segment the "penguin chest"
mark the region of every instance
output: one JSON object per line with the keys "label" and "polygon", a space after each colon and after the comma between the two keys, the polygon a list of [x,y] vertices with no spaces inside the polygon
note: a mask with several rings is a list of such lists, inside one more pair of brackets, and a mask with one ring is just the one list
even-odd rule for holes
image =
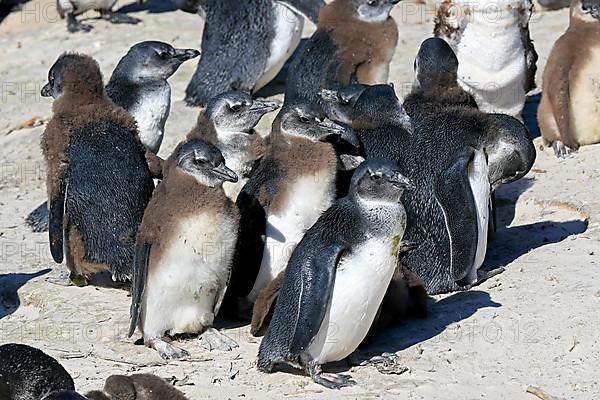
{"label": "penguin chest", "polygon": [[230,276],[233,253],[237,237],[237,224],[231,217],[206,214],[182,220],[178,224],[178,229],[160,255],[151,254],[147,285],[144,294],[144,314],[143,332],[161,335],[168,330],[171,334],[186,333],[196,333],[211,325],[216,314]]}
{"label": "penguin chest", "polygon": [[[97,10],[110,10],[116,4],[117,0],[69,0],[73,6],[73,10],[75,15],[79,15],[84,13],[88,11]],[[59,7],[65,0],[58,0]]]}
{"label": "penguin chest", "polygon": [[590,57],[586,60],[580,60],[580,67],[576,72],[570,85],[571,89],[570,100],[570,128],[576,137],[576,141],[581,145],[586,145],[600,143],[600,47],[596,47],[590,50]]}
{"label": "penguin chest", "polygon": [[140,139],[144,145],[154,153],[158,152],[164,136],[164,127],[170,111],[171,94],[170,88],[167,84],[159,90],[154,90],[143,93],[141,100],[129,111],[137,122]]}
{"label": "penguin chest", "polygon": [[477,271],[482,265],[484,261],[487,249],[487,240],[489,220],[490,200],[491,193],[488,175],[489,169],[484,151],[476,151],[473,159],[468,167],[468,178],[475,204],[477,214],[478,230],[477,250],[475,260],[469,275],[471,283],[477,281]]}
{"label": "penguin chest", "polygon": [[313,359],[320,364],[342,360],[356,350],[367,334],[373,322],[396,267],[398,246],[401,240],[401,234],[388,239],[372,238],[361,245],[346,256],[342,257],[337,267],[331,300],[319,330],[307,350]]}
{"label": "penguin chest", "polygon": [[274,19],[273,23],[274,34],[269,45],[269,55],[262,75],[257,82],[254,88],[254,91],[258,90],[268,84],[279,72],[297,47],[301,40],[304,22],[303,17],[282,3],[276,1],[273,6],[274,8]]}

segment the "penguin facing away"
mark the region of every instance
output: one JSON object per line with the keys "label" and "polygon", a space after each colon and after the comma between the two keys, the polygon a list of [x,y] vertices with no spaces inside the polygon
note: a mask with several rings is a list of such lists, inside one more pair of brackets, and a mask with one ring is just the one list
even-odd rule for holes
{"label": "penguin facing away", "polygon": [[42,88],[42,96],[54,96],[53,115],[42,136],[42,148],[47,165],[47,186],[49,210],[49,235],[51,252],[54,260],[60,264],[65,254],[67,266],[73,275],[86,277],[95,272],[110,270],[114,280],[124,281],[131,278],[135,235],[154,187],[146,158],[146,151],[138,138],[135,121],[126,111],[112,103],[105,93],[99,68],[96,62],[88,56],[67,53],[61,56],[50,69],[48,77],[49,82]]}
{"label": "penguin facing away", "polygon": [[304,22],[302,14],[313,18],[324,4],[324,0],[260,0],[245,2],[234,0],[206,0],[206,16],[202,42],[202,54],[195,72],[186,89],[185,102],[191,106],[205,106],[210,99],[224,92],[236,90],[254,93],[271,81],[279,72],[300,42]]}
{"label": "penguin facing away", "polygon": [[187,139],[198,138],[209,142],[217,147],[222,152],[227,164],[238,176],[238,182],[224,182],[223,187],[227,196],[235,201],[241,189],[247,181],[253,169],[265,153],[265,141],[254,129],[262,117],[267,113],[274,111],[279,108],[279,104],[273,101],[258,99],[254,100],[250,94],[243,92],[227,92],[217,96],[209,101],[206,109],[200,112],[197,124],[187,136]]}
{"label": "penguin facing away", "polygon": [[112,11],[112,9],[118,0],[56,0],[57,9],[61,18],[66,18],[68,31],[72,33],[80,31],[85,32],[89,32],[92,28],[91,26],[77,21],[76,16],[80,15],[92,10],[100,12],[102,18],[113,23],[117,23],[138,24],[141,20],[121,13]]}
{"label": "penguin facing away", "polygon": [[234,203],[226,197],[222,187],[224,181],[236,182],[238,176],[226,166],[224,158],[218,149],[210,144],[197,139],[193,139],[180,144],[166,162],[163,181],[159,184],[147,208],[137,236],[132,296],[130,337],[138,326],[141,330],[146,346],[153,348],[165,359],[179,358],[189,354],[184,350],[178,349],[163,339],[164,335],[191,334],[200,333],[204,345],[228,350],[238,345],[212,327],[214,317],[218,313],[230,277],[232,260],[238,233],[239,215]]}
{"label": "penguin facing away", "polygon": [[390,63],[398,41],[398,30],[395,20],[390,16],[391,8],[401,0],[334,0],[320,12],[317,32],[313,34],[297,59],[293,61],[286,86],[286,102],[300,98],[311,102],[318,101],[317,92],[321,89],[339,89],[352,83],[376,84],[387,83]]}
{"label": "penguin facing away", "polygon": [[600,37],[600,3],[596,0],[574,0],[571,5],[569,26],[565,33],[556,41],[550,53],[543,75],[543,88],[542,97],[538,111],[538,119],[544,143],[552,147],[557,157],[565,157],[583,145],[600,143],[600,110],[598,106],[600,99]]}
{"label": "penguin facing away", "polygon": [[74,382],[70,375],[55,359],[38,349],[24,344],[9,343],[0,346],[0,394],[0,398],[8,400],[22,400],[39,399],[51,392],[62,390],[74,390]]}
{"label": "penguin facing away", "polygon": [[[261,343],[258,356],[258,369],[269,373],[279,364],[284,363],[303,368],[315,382],[329,388],[339,388],[354,383],[348,376],[322,373],[321,365],[344,359],[356,349],[369,330],[396,268],[398,251],[406,225],[406,215],[400,199],[404,191],[413,187],[412,183],[400,173],[396,164],[385,159],[371,159],[362,164],[354,173],[349,195],[333,204],[306,233],[292,254],[271,323]],[[333,334],[337,340],[328,340]]]}
{"label": "penguin facing away", "polygon": [[486,112],[507,114],[520,119],[525,100],[526,94],[535,87],[536,62],[538,57],[529,34],[529,21],[532,13],[533,5],[532,0],[520,0],[516,3],[510,0],[491,0],[475,3],[464,0],[445,0],[438,9],[435,21],[434,35],[447,41],[455,52],[459,62],[458,77],[460,85],[474,96],[480,109]]}

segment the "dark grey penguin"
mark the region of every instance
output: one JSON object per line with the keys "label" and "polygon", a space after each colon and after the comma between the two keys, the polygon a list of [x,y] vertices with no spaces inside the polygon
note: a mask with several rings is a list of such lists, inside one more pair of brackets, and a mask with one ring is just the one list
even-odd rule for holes
{"label": "dark grey penguin", "polygon": [[100,398],[86,397],[74,391],[70,390],[63,390],[54,392],[42,398],[41,400],[87,400],[94,399],[103,400],[106,398]]}
{"label": "dark grey penguin", "polygon": [[277,102],[258,99],[254,100],[249,93],[232,91],[221,94],[210,100],[205,110],[200,112],[196,125],[186,138],[200,138],[213,144],[222,152],[227,164],[238,175],[238,182],[225,182],[223,187],[227,196],[235,201],[241,189],[247,181],[252,171],[264,154],[266,148],[265,141],[254,129],[260,120],[265,114],[280,108]]}
{"label": "dark grey penguin", "polygon": [[[186,400],[185,395],[168,382],[161,378],[151,374],[134,374],[129,376],[121,375],[113,375],[107,378],[104,387],[102,391],[94,391],[86,393],[86,397],[91,400]],[[67,398],[64,400],[71,400]]]}
{"label": "dark grey penguin", "polygon": [[92,10],[100,12],[102,18],[113,23],[119,23],[138,24],[141,20],[121,13],[112,11],[113,6],[117,3],[117,0],[56,0],[58,12],[61,18],[66,18],[68,31],[72,33],[79,31],[88,32],[93,28],[89,25],[83,24],[76,20],[76,16],[80,15]]}
{"label": "dark grey penguin", "polygon": [[[135,44],[119,62],[114,71],[106,88],[107,93],[113,102],[128,111],[136,120],[141,141],[152,153],[157,153],[164,135],[164,127],[170,111],[171,95],[171,89],[167,79],[174,74],[183,62],[199,55],[198,50],[188,49],[176,49],[166,43],[155,41],[146,41]],[[43,203],[26,217],[27,224],[31,226],[34,232],[43,232],[48,230],[48,211],[47,204]],[[152,168],[154,173],[158,174],[162,167]]]}
{"label": "dark grey penguin", "polygon": [[24,400],[39,399],[52,392],[63,390],[74,390],[74,382],[70,375],[55,359],[38,349],[22,344],[9,343],[0,346],[0,400]]}
{"label": "dark grey penguin", "polygon": [[135,120],[123,109],[117,106],[106,96],[99,67],[91,57],[68,53],[61,56],[50,69],[47,83],[42,90],[42,96],[54,96],[53,115],[42,136],[42,148],[47,167],[47,186],[49,210],[49,230],[50,248],[54,261],[61,263],[65,254],[68,269],[75,275],[87,277],[96,272],[109,270],[114,280],[124,281],[131,278],[135,236],[154,187],[146,156],[147,151],[138,138]]}
{"label": "dark grey penguin", "polygon": [[354,383],[348,376],[322,373],[321,365],[343,359],[355,351],[370,329],[397,265],[399,249],[406,225],[406,215],[401,199],[404,190],[413,188],[412,183],[401,174],[396,164],[385,159],[371,159],[360,165],[354,173],[349,194],[330,207],[306,233],[291,256],[271,323],[261,344],[258,355],[258,369],[270,373],[280,362],[304,368],[314,381],[329,388],[338,388]]}
{"label": "dark grey penguin", "polygon": [[354,132],[328,120],[320,108],[313,104],[289,104],[283,107],[274,121],[270,138],[271,146],[239,195],[236,202],[241,211],[240,231],[230,289],[227,294],[226,304],[228,309],[235,308],[237,316],[246,316],[243,312],[245,306],[252,306],[259,294],[286,266],[291,252],[304,233],[336,199],[336,173],[341,164],[332,141],[338,137],[355,146],[359,145]]}
{"label": "dark grey penguin", "polygon": [[205,24],[202,41],[202,55],[197,68],[186,90],[185,102],[191,106],[205,106],[210,99],[221,93],[233,90],[239,90],[253,93],[263,87],[274,78],[299,44],[303,28],[303,14],[315,21],[321,7],[325,4],[323,0],[257,0],[253,1],[225,0],[207,0]]}
{"label": "dark grey penguin", "polygon": [[235,342],[212,327],[213,321],[220,308],[231,274],[231,267],[239,228],[239,213],[233,202],[225,195],[222,185],[224,181],[236,182],[237,175],[226,166],[222,153],[214,146],[197,138],[179,144],[165,164],[164,178],[158,186],[147,208],[137,236],[134,278],[132,290],[131,323],[129,336],[134,334],[136,326],[140,328],[146,345],[153,348],[165,359],[179,358],[188,354],[185,350],[179,349],[162,339],[165,335],[190,334],[201,334],[201,341],[206,347],[227,350],[238,346]]}

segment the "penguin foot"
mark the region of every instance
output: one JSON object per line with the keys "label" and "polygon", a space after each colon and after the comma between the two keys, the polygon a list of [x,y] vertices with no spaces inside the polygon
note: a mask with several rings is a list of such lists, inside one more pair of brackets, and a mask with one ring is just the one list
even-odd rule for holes
{"label": "penguin foot", "polygon": [[478,277],[477,281],[471,286],[478,286],[491,278],[504,272],[506,268],[502,267],[500,267],[494,269],[490,271],[482,272],[478,271]]}
{"label": "penguin foot", "polygon": [[31,228],[33,232],[44,232],[48,231],[48,211],[47,204],[48,203],[44,202],[30,213],[26,218],[26,222]]}
{"label": "penguin foot", "polygon": [[112,23],[119,24],[136,24],[142,21],[137,18],[126,15],[126,14],[115,12],[108,10],[101,11],[101,15],[103,19]]}
{"label": "penguin foot", "polygon": [[206,330],[199,338],[201,345],[206,349],[210,351],[214,349],[225,351],[230,351],[234,348],[239,347],[238,343],[216,329],[211,327]]}
{"label": "penguin foot", "polygon": [[338,389],[356,384],[355,380],[352,380],[351,376],[344,374],[324,373],[321,368],[319,364],[314,363],[309,366],[309,371],[311,378],[314,382],[323,386],[330,389]]}
{"label": "penguin foot", "polygon": [[89,279],[85,276],[74,273],[61,272],[59,276],[55,278],[50,277],[45,280],[52,284],[68,287],[70,286],[83,287],[87,286],[89,283]]}
{"label": "penguin foot", "polygon": [[92,27],[91,25],[84,24],[76,20],[74,15],[72,14],[68,14],[67,17],[67,29],[70,33],[83,32],[87,32],[91,31]]}
{"label": "penguin foot", "polygon": [[179,359],[190,356],[190,353],[185,350],[172,345],[164,340],[160,338],[149,339],[149,347],[150,347],[157,351],[160,356],[165,360],[172,360]]}
{"label": "penguin foot", "polygon": [[351,365],[360,366],[374,366],[381,374],[392,374],[399,375],[406,372],[410,369],[400,362],[400,357],[395,353],[386,352],[369,358],[362,356],[359,351],[356,351],[350,355],[348,360]]}
{"label": "penguin foot", "polygon": [[557,141],[553,142],[552,147],[557,158],[566,158],[576,152],[576,150],[567,146],[562,142],[557,140]]}

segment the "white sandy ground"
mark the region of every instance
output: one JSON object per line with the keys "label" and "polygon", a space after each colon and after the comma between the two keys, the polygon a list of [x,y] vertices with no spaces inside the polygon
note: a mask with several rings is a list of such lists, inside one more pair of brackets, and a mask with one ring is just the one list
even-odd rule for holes
{"label": "white sandy ground", "polygon": [[[47,234],[31,234],[23,218],[45,198],[43,163],[38,141],[44,127],[8,131],[34,117],[50,118],[52,104],[38,95],[48,70],[59,54],[68,49],[84,52],[97,58],[107,79],[122,54],[135,42],[151,39],[164,40],[180,47],[198,47],[203,23],[199,17],[181,12],[133,12],[144,21],[137,26],[114,25],[98,20],[89,20],[95,29],[89,34],[68,34],[63,21],[54,21],[53,0],[34,0],[25,7],[30,13],[14,13],[0,27],[0,79],[2,86],[0,108],[1,197],[0,202],[0,343],[16,341],[40,347],[59,360],[74,377],[78,391],[100,389],[109,373],[151,372],[164,377],[190,378],[182,390],[193,399],[218,398],[277,398],[536,399],[525,391],[530,384],[562,399],[600,399],[599,375],[600,285],[599,275],[600,145],[583,148],[574,158],[558,160],[536,140],[538,156],[535,166],[525,179],[499,190],[499,208],[501,224],[489,250],[488,267],[505,266],[506,271],[471,291],[436,297],[430,303],[430,317],[424,321],[412,321],[388,332],[377,341],[375,348],[397,352],[409,371],[401,375],[382,375],[374,367],[354,367],[348,371],[359,384],[339,391],[327,391],[304,376],[281,373],[263,374],[255,369],[255,359],[260,340],[249,335],[247,326],[226,331],[241,344],[232,352],[207,352],[192,339],[180,344],[193,354],[193,360],[164,363],[155,352],[138,345],[124,335],[128,327],[129,299],[123,290],[97,287],[69,288],[54,285],[44,280],[66,269],[53,263],[47,247]],[[421,41],[430,35],[433,27],[433,7],[402,2],[393,13],[400,25],[400,40],[391,71],[391,78],[399,92],[412,81],[413,58]],[[195,62],[186,63],[172,79],[173,105],[161,154],[165,157],[192,126],[197,112],[183,105],[184,87],[195,68]],[[539,56],[538,85],[551,46],[567,25],[567,10],[534,14],[531,30]],[[259,125],[264,130],[269,126],[270,118]]]}

